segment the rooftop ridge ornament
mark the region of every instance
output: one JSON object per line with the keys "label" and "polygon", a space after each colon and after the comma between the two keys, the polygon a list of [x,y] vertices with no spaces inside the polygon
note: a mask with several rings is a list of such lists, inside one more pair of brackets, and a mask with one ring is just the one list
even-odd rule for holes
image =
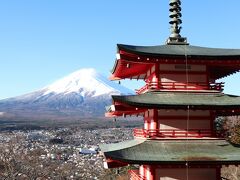
{"label": "rooftop ridge ornament", "polygon": [[188,44],[187,42],[187,38],[183,37],[181,37],[180,32],[182,27],[180,26],[178,26],[182,23],[181,16],[182,18],[181,10],[181,6],[180,8],[181,2],[181,0],[170,0],[169,6],[170,4],[170,10],[169,8],[170,13],[169,17],[171,18],[169,23],[171,24],[171,34],[169,38],[167,39],[166,44],[170,45],[177,44]]}

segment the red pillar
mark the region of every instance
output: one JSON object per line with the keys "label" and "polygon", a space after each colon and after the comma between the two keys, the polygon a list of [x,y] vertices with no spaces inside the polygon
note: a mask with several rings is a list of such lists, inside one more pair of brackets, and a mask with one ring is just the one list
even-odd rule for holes
{"label": "red pillar", "polygon": [[155,122],[155,127],[158,131],[159,127],[158,116],[158,110],[156,109],[154,109],[154,113],[153,118]]}
{"label": "red pillar", "polygon": [[214,122],[216,117],[216,113],[214,111],[210,110],[210,119],[211,117],[210,122],[210,126],[211,134],[212,136],[216,136],[216,131],[214,131]]}
{"label": "red pillar", "polygon": [[221,166],[217,166],[216,169],[216,180],[221,180]]}
{"label": "red pillar", "polygon": [[157,89],[160,89],[160,85],[159,76],[160,72],[159,68],[160,68],[158,63],[156,63],[155,66],[155,74],[157,85]]}
{"label": "red pillar", "polygon": [[146,165],[145,168],[146,166],[145,171],[145,175],[147,180],[155,180],[155,167],[150,165]]}
{"label": "red pillar", "polygon": [[150,124],[150,130],[152,130],[152,131],[151,135],[154,136],[158,135],[157,134],[158,128],[158,110],[156,109],[152,109],[150,115],[151,119]]}
{"label": "red pillar", "polygon": [[145,169],[144,165],[141,165],[139,168],[139,174],[141,178],[145,178],[146,173],[145,175]]}
{"label": "red pillar", "polygon": [[144,128],[145,130],[149,130],[150,128],[150,124],[149,113],[150,115],[149,111],[149,110],[145,112],[144,119]]}

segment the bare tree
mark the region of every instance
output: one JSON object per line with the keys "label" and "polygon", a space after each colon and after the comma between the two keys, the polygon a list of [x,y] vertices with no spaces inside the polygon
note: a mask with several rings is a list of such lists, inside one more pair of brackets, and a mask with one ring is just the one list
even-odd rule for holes
{"label": "bare tree", "polygon": [[227,180],[239,180],[240,178],[240,167],[232,165],[233,166],[226,166],[222,168],[222,177]]}

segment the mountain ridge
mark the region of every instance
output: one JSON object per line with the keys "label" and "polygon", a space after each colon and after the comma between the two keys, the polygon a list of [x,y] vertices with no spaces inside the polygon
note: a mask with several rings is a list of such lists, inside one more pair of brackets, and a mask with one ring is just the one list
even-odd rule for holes
{"label": "mountain ridge", "polygon": [[24,118],[55,119],[73,118],[100,117],[104,117],[105,107],[111,104],[111,95],[130,94],[134,92],[114,82],[112,82],[91,68],[87,69],[81,69],[68,75],[41,89],[36,91],[19,96],[0,100],[0,118],[8,117],[19,118]]}

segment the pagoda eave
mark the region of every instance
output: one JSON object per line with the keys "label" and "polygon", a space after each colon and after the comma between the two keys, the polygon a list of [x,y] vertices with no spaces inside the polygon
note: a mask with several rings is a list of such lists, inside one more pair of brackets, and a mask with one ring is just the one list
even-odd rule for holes
{"label": "pagoda eave", "polygon": [[140,161],[128,160],[120,159],[118,160],[113,160],[115,161],[119,161],[123,162],[121,164],[116,163],[113,165],[114,164],[109,164],[107,165],[107,169],[123,167],[124,166],[138,164],[145,165],[149,165],[166,166],[174,167],[178,166],[183,167],[181,166],[186,166],[186,162],[188,163],[188,167],[192,167],[201,166],[209,167],[213,166],[213,167],[225,165],[225,166],[234,165],[238,166],[240,164],[240,160],[238,161],[201,161],[181,161],[183,162],[175,161],[155,161],[157,162],[151,161]]}
{"label": "pagoda eave", "polygon": [[112,80],[118,80],[127,78],[132,79],[144,79],[146,76],[146,71],[153,66],[153,63],[145,63],[131,62],[127,60],[119,59],[120,60],[116,60],[115,65],[112,71],[112,74],[109,79]]}
{"label": "pagoda eave", "polygon": [[148,109],[140,108],[132,107],[128,105],[121,103],[115,102],[115,105],[111,105],[108,109],[109,110],[105,113],[105,117],[112,117],[125,116],[129,116],[142,114]]}
{"label": "pagoda eave", "polygon": [[[112,71],[112,75],[110,76],[110,80],[119,80],[128,78],[131,79],[145,79],[146,77],[146,72],[151,69],[152,66],[157,63],[168,64],[181,64],[185,62],[185,58],[176,59],[174,58],[169,59],[167,58],[149,58],[137,57],[133,58],[125,57],[122,54],[121,59],[116,60],[115,65]],[[223,64],[221,60],[211,60],[207,62],[203,61],[205,60],[188,59],[188,64],[202,64],[207,65],[211,73],[212,74],[209,74],[211,78],[216,79],[222,78],[237,72],[240,70],[240,60],[236,62],[236,61],[227,60],[227,63]]]}
{"label": "pagoda eave", "polygon": [[119,111],[109,112],[105,113],[105,117],[112,118],[122,116],[126,117],[124,116],[137,116],[142,115],[145,110],[136,110],[134,111]]}
{"label": "pagoda eave", "polygon": [[[217,116],[236,116],[240,115],[240,110],[238,107],[237,109],[232,107],[228,111],[227,109],[222,107],[221,109],[205,107],[195,107],[191,106],[189,109],[190,110],[213,110]],[[126,111],[118,111],[117,109],[114,111],[105,113],[105,117],[112,118],[110,117],[131,116],[136,116],[143,115],[143,112],[148,110],[149,109],[153,109],[155,108],[151,106],[151,107],[143,109],[144,110]],[[186,106],[187,107],[179,106],[170,106],[168,107],[164,106],[160,108],[162,109],[166,109],[166,110],[170,109],[179,110],[185,110],[189,108]]]}
{"label": "pagoda eave", "polygon": [[123,167],[128,165],[128,163],[125,163],[121,161],[117,160],[113,160],[109,158],[104,162],[104,168],[107,169],[116,168]]}

